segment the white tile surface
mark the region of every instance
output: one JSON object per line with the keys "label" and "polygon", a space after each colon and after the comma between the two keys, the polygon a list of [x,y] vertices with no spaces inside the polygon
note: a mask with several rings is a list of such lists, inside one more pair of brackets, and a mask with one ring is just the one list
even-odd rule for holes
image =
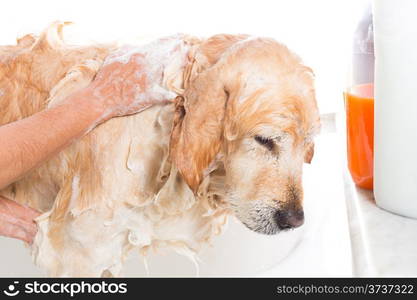
{"label": "white tile surface", "polygon": [[376,206],[372,191],[370,191],[355,187],[349,175],[346,170],[345,174],[347,199],[349,206],[349,214],[352,243],[352,249],[355,258],[354,271],[355,276],[417,276],[417,220],[396,215],[386,211]]}

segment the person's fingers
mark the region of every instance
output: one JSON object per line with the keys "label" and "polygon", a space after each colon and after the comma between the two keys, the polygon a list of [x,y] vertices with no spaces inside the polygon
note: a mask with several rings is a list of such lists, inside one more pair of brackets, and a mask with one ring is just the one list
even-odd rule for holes
{"label": "person's fingers", "polygon": [[17,217],[28,222],[33,222],[35,218],[42,214],[41,213],[29,207],[22,205],[17,205],[13,207],[13,210],[12,210],[16,217]]}
{"label": "person's fingers", "polygon": [[20,204],[12,200],[4,198],[0,198],[0,212],[2,212],[8,214],[17,218],[23,219],[27,221],[33,221],[34,218],[38,217],[41,213],[29,207]]}
{"label": "person's fingers", "polygon": [[118,71],[122,65],[122,63],[118,62],[113,62],[111,63],[106,65],[101,68],[98,73],[96,77],[98,79],[108,78],[110,74],[115,73],[117,69]]}
{"label": "person's fingers", "polygon": [[25,220],[19,220],[17,224],[17,225],[25,231],[30,235],[32,236],[36,235],[37,229],[38,231],[37,224],[32,220],[27,221]]}
{"label": "person's fingers", "polygon": [[[39,213],[26,207],[23,214],[22,211],[19,216],[12,210],[10,206],[7,206],[7,209],[4,209],[4,205],[0,211],[0,235],[2,235],[14,238],[20,239],[26,242],[31,243],[33,239],[37,232],[37,224],[33,220],[33,216],[38,216]],[[19,209],[20,207],[12,205],[13,207]],[[19,217],[23,216],[23,218]]]}
{"label": "person's fingers", "polygon": [[[26,222],[22,220],[20,221],[18,225],[19,230],[19,234],[21,234],[23,240],[31,244],[38,230],[37,225],[37,224],[32,221]],[[23,232],[23,236],[20,232],[20,231]]]}
{"label": "person's fingers", "polygon": [[104,65],[97,74],[96,78],[100,80],[107,80],[112,77],[129,77],[141,68],[140,64],[138,62],[138,57],[143,55],[137,53],[132,55],[127,63],[117,62],[119,61],[114,61],[111,63]]}
{"label": "person's fingers", "polygon": [[25,207],[25,210],[23,216],[24,219],[29,222],[34,223],[34,219],[41,215],[42,213],[34,209],[29,207]]}
{"label": "person's fingers", "polygon": [[10,223],[3,221],[0,218],[0,235],[4,236],[21,240],[30,244],[32,243],[34,238],[35,234],[31,233],[27,231],[22,227],[16,224]]}

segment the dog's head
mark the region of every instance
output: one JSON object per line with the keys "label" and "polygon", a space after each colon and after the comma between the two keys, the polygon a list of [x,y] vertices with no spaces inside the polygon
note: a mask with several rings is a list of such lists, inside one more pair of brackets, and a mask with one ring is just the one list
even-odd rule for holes
{"label": "dog's head", "polygon": [[221,35],[213,37],[201,45],[196,57],[198,67],[192,71],[183,97],[177,102],[170,148],[170,155],[185,180],[193,191],[197,191],[198,187],[210,166],[217,159],[221,159],[224,165],[226,176],[225,180],[227,200],[240,220],[249,228],[259,233],[274,234],[281,230],[300,226],[304,220],[302,204],[303,199],[302,180],[302,164],[311,160],[314,148],[312,137],[319,127],[319,117],[315,99],[312,70],[301,64],[301,60],[284,46],[270,39],[254,38]]}

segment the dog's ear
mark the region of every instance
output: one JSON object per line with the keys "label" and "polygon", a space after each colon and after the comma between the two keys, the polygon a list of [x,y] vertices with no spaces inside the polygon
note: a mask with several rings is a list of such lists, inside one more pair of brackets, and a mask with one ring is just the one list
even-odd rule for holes
{"label": "dog's ear", "polygon": [[177,98],[176,107],[170,144],[170,157],[172,161],[176,166],[191,190],[196,191],[204,176],[204,172],[220,150],[223,132],[223,122],[225,114],[227,99],[227,94],[219,77],[219,72],[216,67],[212,67],[197,76],[187,89],[183,97]]}
{"label": "dog's ear", "polygon": [[304,157],[304,162],[310,164],[313,158],[314,154],[314,143],[311,143],[308,147]]}
{"label": "dog's ear", "polygon": [[222,144],[223,128],[228,94],[225,89],[226,78],[235,76],[230,76],[230,66],[226,61],[220,62],[223,56],[231,46],[248,37],[244,35],[216,35],[206,40],[191,52],[190,63],[184,70],[185,91],[183,98],[177,98],[173,129],[170,144],[170,157],[189,187],[195,192],[202,181],[205,171],[219,151]]}

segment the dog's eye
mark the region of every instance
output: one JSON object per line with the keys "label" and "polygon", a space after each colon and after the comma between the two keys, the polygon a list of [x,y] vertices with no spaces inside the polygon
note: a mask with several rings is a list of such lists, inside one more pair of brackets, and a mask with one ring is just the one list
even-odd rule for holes
{"label": "dog's eye", "polygon": [[265,147],[269,150],[272,151],[274,149],[275,145],[273,139],[256,135],[254,138],[259,144]]}

